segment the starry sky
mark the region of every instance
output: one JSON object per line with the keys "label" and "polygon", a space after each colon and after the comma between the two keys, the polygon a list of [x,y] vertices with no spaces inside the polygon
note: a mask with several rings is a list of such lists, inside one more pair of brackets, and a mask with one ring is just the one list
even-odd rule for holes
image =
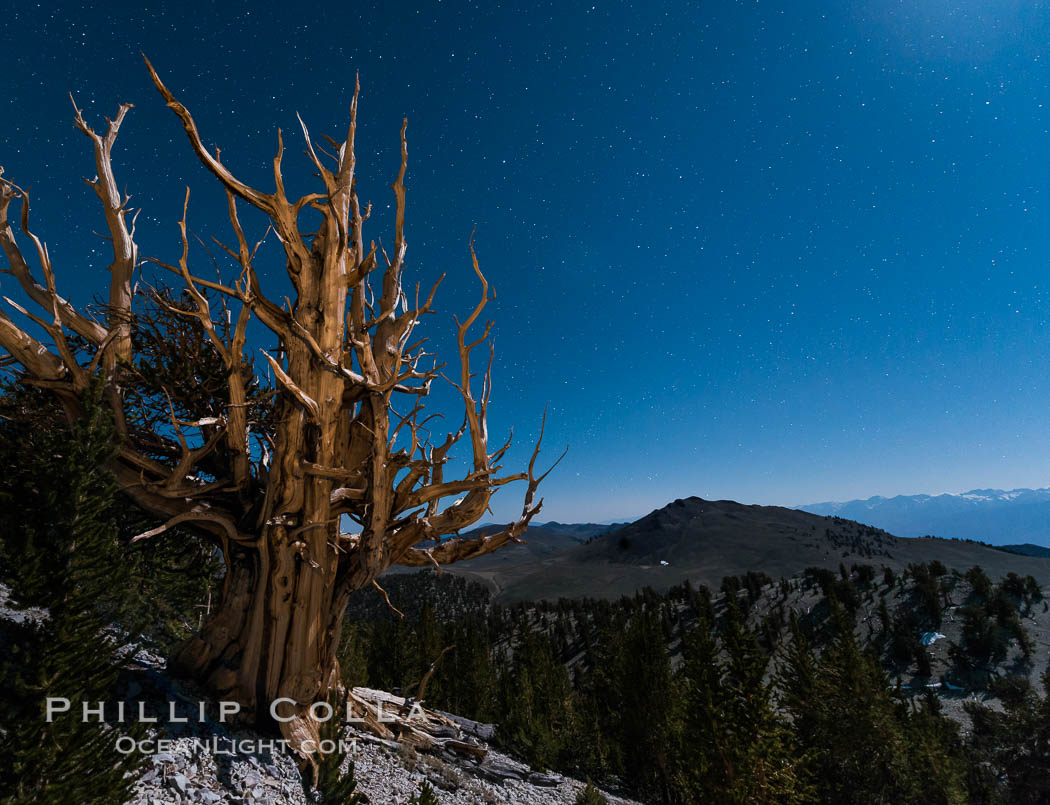
{"label": "starry sky", "polygon": [[[102,216],[80,176],[93,174],[89,142],[73,128],[69,91],[97,128],[123,102],[135,103],[118,140],[113,166],[141,212],[138,237],[142,253],[174,262],[182,195],[191,186],[190,226],[204,238],[229,236],[222,193],[196,161],[178,124],[152,87],[139,54],[144,51],[238,176],[268,191],[277,127],[286,132],[288,195],[312,190],[309,162],[299,154],[297,111],[313,132],[343,136],[355,71],[360,71],[359,192],[376,205],[368,236],[390,241],[400,118],[409,117],[408,276],[425,282],[450,272],[426,329],[439,351],[453,344],[452,314],[471,308],[477,296],[466,243],[475,226],[480,261],[497,290],[495,385],[489,426],[495,443],[514,425],[517,445],[506,466],[523,465],[547,406],[546,458],[569,444],[569,454],[545,485],[544,520],[581,521],[635,517],[687,494],[784,505],[892,494],[1050,485],[1050,295],[1050,8],[1013,0],[847,0],[843,2],[388,2],[373,3],[14,3],[0,32],[7,65],[0,101],[0,160],[9,179],[33,187],[33,226],[48,241],[63,293],[86,302],[106,283]],[[274,243],[259,265],[272,296],[282,294],[283,266]],[[493,520],[516,515],[521,502],[512,487],[494,498]],[[454,397],[435,394],[458,426]],[[247,216],[248,237],[262,235],[263,221]],[[201,249],[190,257],[200,272],[212,269]],[[0,277],[0,291],[15,296],[12,278]]]}

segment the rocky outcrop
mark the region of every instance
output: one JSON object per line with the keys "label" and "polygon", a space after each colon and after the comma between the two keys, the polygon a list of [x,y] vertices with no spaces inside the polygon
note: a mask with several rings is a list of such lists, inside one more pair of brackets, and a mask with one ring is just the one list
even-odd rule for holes
{"label": "rocky outcrop", "polygon": [[[363,718],[372,726],[364,729],[350,725],[344,730],[349,759],[353,761],[359,790],[375,805],[407,804],[425,780],[432,783],[443,805],[572,805],[584,783],[556,774],[539,772],[489,746],[495,726],[428,709],[383,691],[355,687],[350,698],[352,717]],[[210,716],[202,722],[191,718],[185,723],[160,722],[151,730],[149,747],[161,750],[150,754],[130,805],[188,805],[192,803],[236,803],[240,805],[303,805],[312,801],[304,791],[299,771],[290,754],[268,745],[271,740],[249,729],[231,729]],[[177,712],[196,712],[195,692],[167,678],[156,656],[140,653],[129,664],[129,681],[124,692],[129,701],[141,701],[149,714],[170,706],[163,702],[175,700]],[[630,801],[608,796],[611,805],[631,805]],[[376,731],[373,719],[384,726]]]}

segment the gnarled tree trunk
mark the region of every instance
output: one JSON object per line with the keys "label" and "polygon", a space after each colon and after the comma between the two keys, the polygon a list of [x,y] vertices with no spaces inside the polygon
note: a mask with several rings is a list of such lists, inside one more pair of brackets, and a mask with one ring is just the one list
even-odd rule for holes
{"label": "gnarled tree trunk", "polygon": [[[339,639],[342,618],[351,584],[332,585],[324,574],[290,550],[269,547],[287,545],[286,535],[268,534],[261,550],[236,548],[229,557],[223,593],[216,611],[204,624],[202,630],[183,645],[172,660],[174,669],[198,679],[219,699],[238,702],[242,708],[240,716],[256,724],[268,721],[271,703],[283,697],[306,705],[324,696],[325,692],[339,684],[335,654]],[[290,714],[287,706],[281,709],[282,717]]]}

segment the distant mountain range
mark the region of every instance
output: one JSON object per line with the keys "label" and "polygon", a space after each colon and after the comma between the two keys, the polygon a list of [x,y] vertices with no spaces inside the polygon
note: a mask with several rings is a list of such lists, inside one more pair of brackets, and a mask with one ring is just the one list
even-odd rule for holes
{"label": "distant mountain range", "polygon": [[815,565],[837,571],[841,565],[868,564],[902,570],[911,563],[938,560],[959,572],[980,564],[994,579],[1010,571],[1034,575],[1042,583],[1050,582],[1050,558],[1041,557],[1037,546],[1013,546],[1010,551],[971,541],[943,539],[902,539],[884,530],[835,515],[823,516],[796,509],[751,505],[692,497],[675,501],[626,526],[548,523],[528,528],[524,541],[476,559],[448,566],[449,571],[486,583],[498,602],[582,597],[611,598],[629,595],[647,586],[661,591],[686,580],[718,589],[723,577],[759,570],[774,578],[798,574]]}
{"label": "distant mountain range", "polygon": [[862,500],[817,503],[796,507],[803,511],[821,515],[833,515],[872,525],[904,537],[933,536],[961,539],[975,539],[997,545],[1016,545],[1026,543],[1038,546],[1050,546],[1050,488],[1009,490],[977,489],[958,494],[896,496],[891,498],[877,496]]}

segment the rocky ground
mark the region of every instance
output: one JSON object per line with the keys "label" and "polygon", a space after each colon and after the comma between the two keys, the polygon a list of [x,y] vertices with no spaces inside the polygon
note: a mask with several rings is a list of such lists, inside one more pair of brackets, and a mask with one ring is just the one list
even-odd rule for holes
{"label": "rocky ground", "polygon": [[[359,792],[364,793],[374,805],[399,805],[409,802],[426,779],[434,786],[442,805],[559,805],[573,802],[584,785],[579,781],[559,776],[536,775],[521,763],[492,750],[481,764],[443,754],[421,754],[360,741],[352,755]],[[152,755],[128,805],[182,805],[186,803],[236,803],[266,805],[310,803],[304,793],[299,772],[287,755],[276,753],[260,755],[251,753],[225,757],[195,749],[189,737],[178,738],[170,751]],[[609,805],[631,805],[631,801],[608,796]],[[243,730],[232,735],[236,739],[259,737]]]}
{"label": "rocky ground", "polygon": [[[348,728],[346,736],[353,748],[348,757],[354,762],[358,792],[365,794],[374,805],[398,805],[409,802],[427,779],[435,789],[442,805],[556,805],[573,804],[584,783],[558,775],[539,773],[508,756],[491,749],[480,736],[491,737],[491,727],[441,714],[461,725],[455,738],[471,742],[484,757],[479,759],[438,745],[422,752],[407,744]],[[130,805],[183,805],[191,803],[237,803],[243,805],[300,805],[313,801],[304,791],[299,771],[289,754],[257,747],[264,737],[248,729],[230,729],[210,718],[202,724],[191,718],[187,724],[160,723],[150,736],[162,750],[150,754]],[[165,701],[177,701],[177,712],[196,712],[196,692],[165,677],[161,659],[141,651],[128,664],[127,700],[144,701],[147,713],[162,711]],[[636,805],[630,801],[608,795],[609,805]],[[381,693],[357,688],[354,693]],[[382,693],[388,702],[397,699]]]}
{"label": "rocky ground", "polygon": [[[429,780],[437,791],[439,800],[444,805],[474,805],[479,802],[494,805],[548,805],[573,804],[584,783],[557,775],[542,775],[533,773],[524,765],[491,749],[484,762],[466,764],[446,755],[413,754],[404,751],[398,752],[374,745],[362,745],[354,756],[359,790],[368,795],[372,803],[388,803],[395,805],[408,802],[425,780]],[[606,795],[610,805],[627,805],[633,801]]]}

